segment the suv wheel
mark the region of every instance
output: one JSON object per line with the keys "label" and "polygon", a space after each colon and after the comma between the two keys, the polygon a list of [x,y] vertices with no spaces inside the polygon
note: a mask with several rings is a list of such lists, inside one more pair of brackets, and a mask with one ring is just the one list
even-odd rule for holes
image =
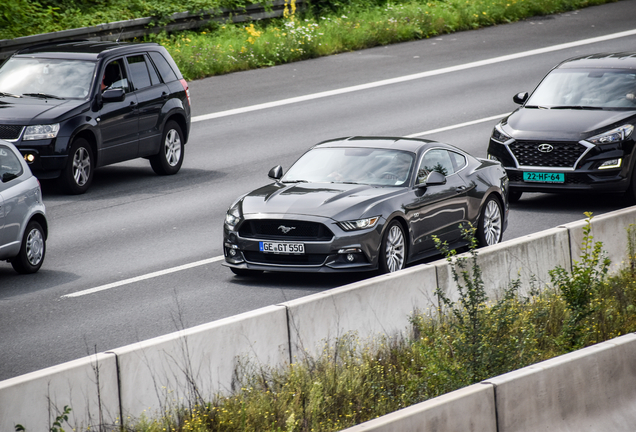
{"label": "suv wheel", "polygon": [[165,127],[163,134],[159,153],[149,158],[151,166],[154,172],[159,175],[172,175],[178,172],[183,162],[184,154],[183,135],[181,129],[177,123],[173,121],[168,121]]}
{"label": "suv wheel", "polygon": [[82,138],[78,138],[72,144],[68,162],[60,177],[61,186],[68,194],[82,194],[86,192],[92,182],[94,165],[92,149],[86,140]]}
{"label": "suv wheel", "polygon": [[27,226],[21,245],[20,251],[16,257],[10,261],[15,271],[22,274],[28,274],[37,272],[42,265],[44,258],[46,249],[44,232],[40,224],[35,221],[31,221]]}

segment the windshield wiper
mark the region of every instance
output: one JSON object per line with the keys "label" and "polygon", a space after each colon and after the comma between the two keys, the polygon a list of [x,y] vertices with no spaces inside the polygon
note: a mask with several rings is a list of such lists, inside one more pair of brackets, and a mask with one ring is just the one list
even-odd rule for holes
{"label": "windshield wiper", "polygon": [[602,107],[586,106],[553,106],[555,107],[551,107],[551,109],[565,109],[584,110],[600,110],[604,109]]}
{"label": "windshield wiper", "polygon": [[63,100],[64,98],[54,95],[42,93],[24,93],[23,96],[35,97],[40,98],[49,99],[47,98]]}
{"label": "windshield wiper", "polygon": [[300,179],[302,180],[287,180],[281,182],[283,183],[308,183],[308,180],[304,180]]}
{"label": "windshield wiper", "polygon": [[333,181],[329,183],[340,184],[361,184],[357,182],[346,181]]}
{"label": "windshield wiper", "polygon": [[0,97],[4,97],[2,96],[8,97],[21,98],[21,96],[5,92],[1,92],[0,90]]}

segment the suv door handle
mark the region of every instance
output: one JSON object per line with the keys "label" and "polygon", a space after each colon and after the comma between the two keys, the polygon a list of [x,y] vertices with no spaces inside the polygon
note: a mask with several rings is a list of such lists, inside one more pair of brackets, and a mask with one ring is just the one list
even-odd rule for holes
{"label": "suv door handle", "polygon": [[164,100],[168,98],[168,93],[164,91],[163,93],[162,91],[162,97]]}
{"label": "suv door handle", "polygon": [[461,185],[463,186],[458,186],[456,189],[457,192],[461,192],[465,190],[466,190],[466,186]]}

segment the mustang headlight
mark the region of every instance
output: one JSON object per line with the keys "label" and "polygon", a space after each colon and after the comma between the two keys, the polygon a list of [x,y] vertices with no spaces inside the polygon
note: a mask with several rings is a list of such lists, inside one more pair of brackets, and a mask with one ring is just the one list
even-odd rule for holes
{"label": "mustang headlight", "polygon": [[240,220],[241,215],[238,207],[238,203],[235,203],[228,211],[226,214],[225,220],[225,224],[232,230],[234,230],[234,229]]}
{"label": "mustang headlight", "polygon": [[58,133],[60,128],[60,124],[58,122],[57,124],[43,125],[35,125],[27,126],[24,133],[23,140],[25,141],[32,140],[51,139],[56,137]]}
{"label": "mustang headlight", "polygon": [[605,144],[619,142],[624,140],[630,137],[634,129],[634,126],[630,124],[627,124],[601,134],[588,139],[587,141],[594,144]]}
{"label": "mustang headlight", "polygon": [[501,124],[497,124],[493,130],[491,137],[493,140],[503,144],[507,141],[511,139],[512,138],[505,133],[504,133],[502,127],[501,129]]}
{"label": "mustang headlight", "polygon": [[356,220],[350,221],[338,222],[338,226],[345,231],[363,230],[364,229],[373,228],[377,223],[380,218],[379,216],[374,216],[376,217],[367,218]]}

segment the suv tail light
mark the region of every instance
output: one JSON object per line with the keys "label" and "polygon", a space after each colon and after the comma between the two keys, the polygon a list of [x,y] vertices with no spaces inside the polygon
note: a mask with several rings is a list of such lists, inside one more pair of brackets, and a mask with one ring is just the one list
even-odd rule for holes
{"label": "suv tail light", "polygon": [[180,83],[181,83],[186,93],[189,106],[191,106],[191,101],[190,97],[189,88],[187,83],[185,79],[180,79]]}

